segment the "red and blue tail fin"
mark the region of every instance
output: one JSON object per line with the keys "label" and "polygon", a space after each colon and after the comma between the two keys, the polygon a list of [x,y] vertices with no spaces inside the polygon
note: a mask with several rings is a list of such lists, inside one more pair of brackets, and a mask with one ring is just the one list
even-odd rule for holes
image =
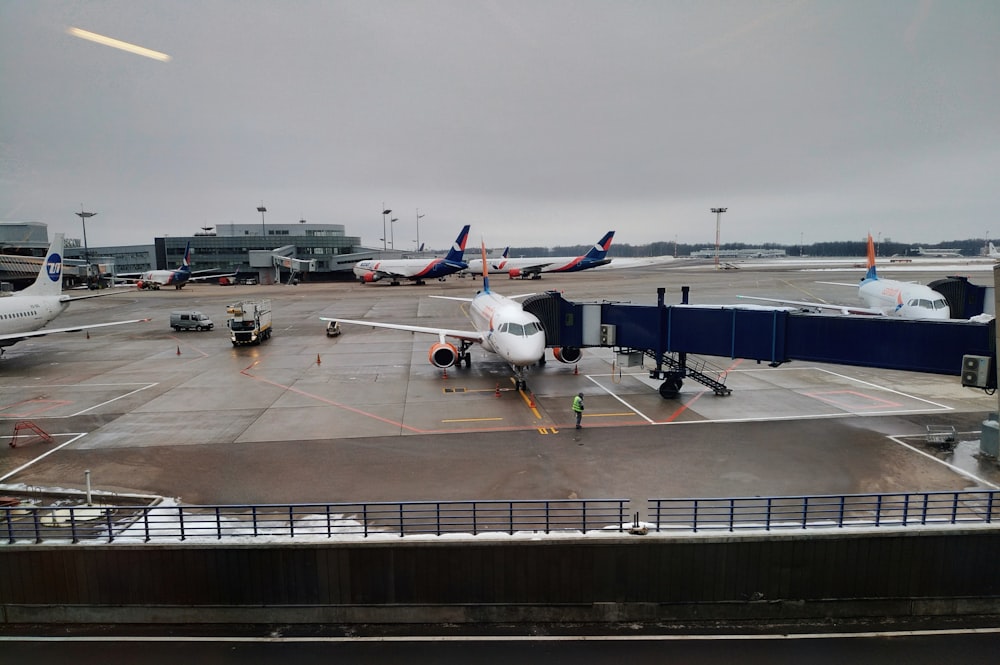
{"label": "red and blue tail fin", "polygon": [[873,240],[871,235],[869,232],[867,240],[867,272],[865,276],[865,280],[874,280],[878,279],[875,261],[875,249]]}
{"label": "red and blue tail fin", "polygon": [[191,264],[190,255],[191,257],[191,248],[190,241],[188,241],[183,255],[182,262],[178,269],[185,272],[190,272]]}
{"label": "red and blue tail fin", "polygon": [[611,245],[615,231],[612,230],[606,233],[601,240],[590,249],[585,256],[586,259],[592,259],[597,260],[604,259]]}
{"label": "red and blue tail fin", "polygon": [[464,254],[470,229],[470,225],[465,225],[462,229],[445,258],[446,261],[454,263],[464,263]]}

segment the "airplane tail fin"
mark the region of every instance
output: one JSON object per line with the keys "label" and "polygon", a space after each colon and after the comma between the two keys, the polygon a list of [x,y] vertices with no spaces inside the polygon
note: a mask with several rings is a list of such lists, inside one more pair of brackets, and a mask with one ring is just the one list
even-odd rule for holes
{"label": "airplane tail fin", "polygon": [[991,240],[988,244],[988,255],[990,256],[994,256],[998,254],[998,250],[997,249],[993,244]]}
{"label": "airplane tail fin", "polygon": [[878,279],[875,262],[875,252],[874,243],[871,235],[869,232],[867,240],[867,272],[864,279]]}
{"label": "airplane tail fin", "polygon": [[483,291],[487,293],[490,291],[489,286],[489,280],[488,276],[489,272],[487,258],[487,253],[484,239],[481,239],[482,270],[483,284]]}
{"label": "airplane tail fin", "polygon": [[589,250],[586,255],[586,258],[591,259],[604,259],[611,245],[615,231],[609,231],[604,235],[602,239]]}
{"label": "airplane tail fin", "polygon": [[470,225],[465,225],[462,229],[445,258],[446,261],[454,263],[464,263],[464,253],[470,228]]}
{"label": "airplane tail fin", "polygon": [[44,262],[40,269],[35,281],[28,287],[21,291],[21,295],[52,296],[59,296],[62,292],[62,284],[64,237],[61,233],[55,233]]}
{"label": "airplane tail fin", "polygon": [[184,271],[190,272],[191,266],[191,262],[190,258],[191,254],[191,250],[190,241],[188,241],[186,246],[181,265],[178,269]]}

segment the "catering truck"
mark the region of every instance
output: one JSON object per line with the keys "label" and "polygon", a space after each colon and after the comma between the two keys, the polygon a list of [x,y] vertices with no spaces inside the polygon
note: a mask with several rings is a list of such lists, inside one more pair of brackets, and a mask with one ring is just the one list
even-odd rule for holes
{"label": "catering truck", "polygon": [[227,312],[230,316],[227,323],[230,333],[232,344],[236,346],[258,344],[270,337],[272,324],[270,299],[259,301],[243,301],[227,306]]}

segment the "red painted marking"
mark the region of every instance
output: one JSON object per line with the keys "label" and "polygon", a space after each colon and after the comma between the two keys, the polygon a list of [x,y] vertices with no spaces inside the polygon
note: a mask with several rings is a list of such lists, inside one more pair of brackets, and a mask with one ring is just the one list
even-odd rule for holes
{"label": "red painted marking", "polygon": [[[842,408],[855,410],[862,409],[874,410],[892,408],[901,408],[903,404],[883,399],[864,393],[848,390],[842,390],[819,393],[803,393],[803,394]],[[847,399],[838,399],[839,396],[847,396]]]}
{"label": "red painted marking", "polygon": [[[0,413],[6,416],[20,418],[29,417],[62,406],[68,405],[73,403],[73,401],[33,399],[16,403],[0,409]],[[30,405],[37,405],[37,407],[22,411],[10,411],[16,407],[26,407]]]}

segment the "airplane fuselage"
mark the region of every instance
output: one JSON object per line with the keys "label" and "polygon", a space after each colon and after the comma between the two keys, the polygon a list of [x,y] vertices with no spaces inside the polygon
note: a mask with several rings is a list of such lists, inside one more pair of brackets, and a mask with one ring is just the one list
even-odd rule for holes
{"label": "airplane fuselage", "polygon": [[887,315],[910,319],[950,319],[950,309],[944,297],[939,293],[924,285],[885,279],[864,279],[859,286],[859,295],[868,307],[882,309]]}
{"label": "airplane fuselage", "polygon": [[138,279],[137,283],[143,285],[138,288],[150,288],[146,285],[154,284],[158,286],[165,286],[172,285],[176,288],[181,288],[188,280],[190,273],[182,270],[153,270],[142,273]]}
{"label": "airplane fuselage", "polygon": [[523,309],[520,303],[490,291],[479,292],[473,299],[470,310],[470,316],[475,329],[486,336],[480,345],[485,349],[498,355],[515,367],[526,367],[538,362],[545,352],[545,335],[540,323],[536,317]]}
{"label": "airplane fuselage", "polygon": [[420,279],[433,279],[446,276],[455,272],[463,267],[454,265],[442,258],[428,259],[365,260],[354,264],[353,271],[357,278],[367,281],[377,281],[387,276],[391,278]]}
{"label": "airplane fuselage", "polygon": [[59,297],[53,296],[21,296],[0,299],[0,334],[12,334],[35,331],[47,325],[68,307],[68,301],[61,301]]}

